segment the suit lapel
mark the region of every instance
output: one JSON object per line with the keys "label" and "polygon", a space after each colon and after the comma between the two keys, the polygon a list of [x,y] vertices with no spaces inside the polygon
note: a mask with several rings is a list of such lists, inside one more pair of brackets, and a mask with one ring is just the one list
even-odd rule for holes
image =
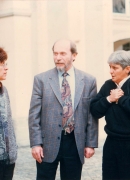
{"label": "suit lapel", "polygon": [[[84,85],[84,83],[83,78],[84,78],[80,71],[79,71],[76,69],[74,69],[75,73],[75,92],[74,107],[74,111],[75,111],[78,104],[83,91]],[[59,82],[58,73],[56,68],[55,67],[50,75],[49,80],[49,82],[51,87],[54,93],[61,105],[63,104],[61,97],[60,87]]]}
{"label": "suit lapel", "polygon": [[49,82],[54,93],[61,105],[63,104],[61,97],[60,87],[59,82],[58,73],[56,68],[55,67],[50,75],[49,80]]}
{"label": "suit lapel", "polygon": [[74,107],[74,112],[76,109],[82,94],[84,86],[84,83],[83,78],[84,78],[80,71],[79,72],[76,68],[75,71],[75,92]]}

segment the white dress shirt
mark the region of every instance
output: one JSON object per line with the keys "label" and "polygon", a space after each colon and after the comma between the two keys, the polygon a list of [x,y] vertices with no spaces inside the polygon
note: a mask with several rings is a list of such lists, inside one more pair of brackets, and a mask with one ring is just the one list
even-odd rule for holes
{"label": "white dress shirt", "polygon": [[128,79],[130,78],[130,75],[128,76],[121,81],[120,80],[119,84],[116,83],[118,89],[120,89],[127,80]]}

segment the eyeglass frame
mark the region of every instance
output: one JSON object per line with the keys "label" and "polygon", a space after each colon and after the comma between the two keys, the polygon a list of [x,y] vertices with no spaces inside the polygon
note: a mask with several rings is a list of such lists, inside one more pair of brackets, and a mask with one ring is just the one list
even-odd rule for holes
{"label": "eyeglass frame", "polygon": [[3,68],[7,67],[7,63],[6,63],[1,64],[0,62],[0,66],[4,67]]}

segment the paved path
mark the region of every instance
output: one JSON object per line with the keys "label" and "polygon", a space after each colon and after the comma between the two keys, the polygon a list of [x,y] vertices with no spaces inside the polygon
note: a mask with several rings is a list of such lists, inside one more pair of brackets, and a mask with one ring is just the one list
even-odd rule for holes
{"label": "paved path", "polygon": [[[36,174],[35,161],[32,157],[31,154],[31,150],[28,145],[25,147],[20,147],[18,151],[18,158],[16,164],[15,173],[14,171],[14,176],[13,180],[36,180]],[[102,155],[102,151],[103,139],[99,144],[99,148],[97,149],[95,154],[92,158],[88,159],[87,158],[83,167],[82,174],[82,180],[101,180],[101,173]],[[59,169],[58,169],[56,177],[56,180],[60,180]]]}

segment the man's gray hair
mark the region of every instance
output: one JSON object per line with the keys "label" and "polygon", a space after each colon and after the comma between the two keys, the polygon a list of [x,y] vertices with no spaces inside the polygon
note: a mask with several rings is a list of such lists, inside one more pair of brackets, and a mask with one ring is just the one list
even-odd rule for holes
{"label": "man's gray hair", "polygon": [[119,64],[123,69],[128,66],[130,66],[130,51],[120,50],[113,52],[110,56],[108,60],[109,65],[111,63],[115,64]]}
{"label": "man's gray hair", "polygon": [[[70,50],[72,54],[78,54],[77,49],[75,42],[74,42],[71,40],[65,39],[68,40],[70,43]],[[60,40],[57,40],[54,44],[52,48],[52,51],[54,51],[54,48],[55,44]]]}

